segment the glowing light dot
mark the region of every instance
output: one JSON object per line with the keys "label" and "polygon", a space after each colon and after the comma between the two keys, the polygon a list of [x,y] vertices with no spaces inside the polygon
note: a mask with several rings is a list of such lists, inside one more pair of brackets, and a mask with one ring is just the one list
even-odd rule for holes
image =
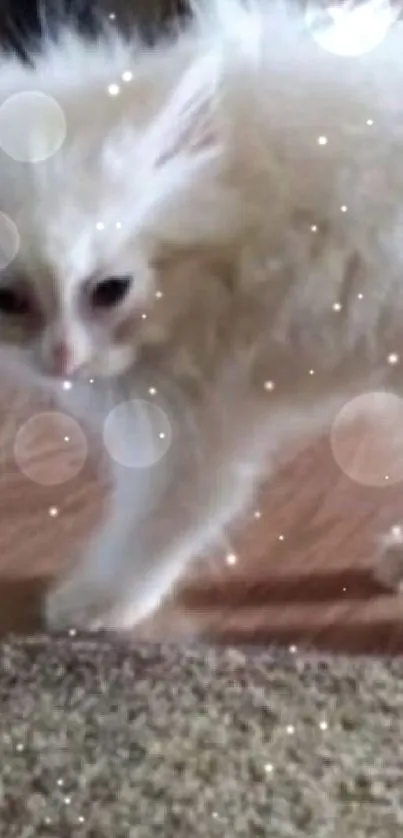
{"label": "glowing light dot", "polygon": [[50,517],[57,517],[59,513],[59,509],[56,507],[52,507],[49,509],[49,513]]}
{"label": "glowing light dot", "polygon": [[71,797],[67,796],[64,799],[65,806],[66,804],[67,806],[71,804]]}
{"label": "glowing light dot", "polygon": [[324,146],[328,144],[328,139],[326,136],[322,135],[320,136],[319,136],[317,141],[319,145]]}
{"label": "glowing light dot", "polygon": [[334,311],[338,312],[342,310],[342,306],[340,302],[335,302],[332,307]]}
{"label": "glowing light dot", "polygon": [[122,80],[125,82],[130,82],[133,78],[133,73],[130,71],[124,71],[122,75]]}
{"label": "glowing light dot", "polygon": [[278,537],[279,542],[280,541],[284,541],[285,537],[284,534],[280,534]]}
{"label": "glowing light dot", "polygon": [[315,370],[311,369],[310,368],[309,373],[312,377],[315,373]]}
{"label": "glowing light dot", "polygon": [[260,519],[262,516],[262,514],[260,510],[256,510],[254,513],[254,518],[256,519]]}
{"label": "glowing light dot", "polygon": [[213,812],[212,814],[212,818],[214,819],[218,819],[219,816],[217,812]]}
{"label": "glowing light dot", "polygon": [[310,226],[312,227],[310,228],[312,232],[317,232],[318,230],[317,224],[316,226],[315,224]]}
{"label": "glowing light dot", "polygon": [[374,120],[372,119],[368,119],[366,122],[366,123],[368,126],[372,126],[374,124]]}
{"label": "glowing light dot", "polygon": [[68,631],[68,633],[70,637],[75,637],[77,633],[76,629],[72,628]]}
{"label": "glowing light dot", "polygon": [[108,92],[110,96],[115,96],[119,95],[120,91],[120,89],[119,85],[115,84],[110,84],[107,89]]}
{"label": "glowing light dot", "polygon": [[20,753],[24,751],[24,745],[21,743],[17,743],[16,747],[16,751]]}
{"label": "glowing light dot", "polygon": [[286,729],[287,734],[289,735],[293,735],[295,732],[295,727],[292,725],[288,725]]}
{"label": "glowing light dot", "polygon": [[269,774],[273,773],[274,768],[272,764],[271,763],[267,763],[264,767],[266,773]]}
{"label": "glowing light dot", "polygon": [[159,290],[155,293],[155,297],[158,299],[161,299],[163,296],[163,292]]}
{"label": "glowing light dot", "polygon": [[94,379],[92,377],[90,380],[89,378],[89,383],[92,384],[94,383]]}
{"label": "glowing light dot", "polygon": [[85,820],[84,816],[80,815],[79,817],[78,815],[78,821],[81,825],[82,824],[86,821]]}
{"label": "glowing light dot", "polygon": [[341,212],[345,213],[346,211],[347,213],[348,207],[346,205],[342,205],[340,208]]}
{"label": "glowing light dot", "polygon": [[264,383],[264,389],[267,391],[273,391],[275,388],[275,383],[271,380],[269,380]]}
{"label": "glowing light dot", "polygon": [[347,592],[347,587],[343,587],[342,591],[343,589],[343,592]]}
{"label": "glowing light dot", "polygon": [[235,565],[237,563],[238,559],[238,557],[233,553],[229,553],[226,557],[226,563],[231,566]]}
{"label": "glowing light dot", "polygon": [[402,527],[398,525],[394,525],[391,529],[391,533],[394,538],[400,540],[402,536]]}
{"label": "glowing light dot", "polygon": [[289,648],[289,652],[292,654],[296,654],[297,650],[297,646],[295,645],[291,645]]}
{"label": "glowing light dot", "polygon": [[387,360],[390,365],[396,365],[399,361],[399,355],[396,353],[390,353],[388,356]]}
{"label": "glowing light dot", "polygon": [[319,723],[319,727],[322,731],[326,731],[328,728],[328,724],[326,721],[322,721]]}
{"label": "glowing light dot", "polygon": [[147,319],[147,314],[145,313],[144,312],[141,316],[141,317],[143,320]]}
{"label": "glowing light dot", "polygon": [[67,380],[65,380],[62,386],[64,390],[68,391],[72,389],[72,382]]}
{"label": "glowing light dot", "polygon": [[120,229],[122,228],[122,224],[119,220],[117,223],[116,221],[116,229]]}
{"label": "glowing light dot", "polygon": [[362,293],[358,293],[357,296],[358,299],[361,300],[363,299],[363,295]]}
{"label": "glowing light dot", "polygon": [[48,816],[47,815],[44,819],[44,823],[47,825],[51,825],[52,822],[50,817]]}
{"label": "glowing light dot", "polygon": [[166,434],[162,432],[159,434],[159,438],[161,439],[165,439],[166,435]]}
{"label": "glowing light dot", "polygon": [[389,479],[389,475],[385,475],[384,477],[385,481],[388,481]]}
{"label": "glowing light dot", "polygon": [[157,392],[156,388],[152,387],[151,386],[148,390],[149,395],[154,396],[158,393]]}
{"label": "glowing light dot", "polygon": [[103,231],[105,228],[105,226],[103,222],[97,222],[96,225],[96,229],[99,231]]}
{"label": "glowing light dot", "polygon": [[64,440],[66,443],[70,441],[70,437],[66,436],[65,435]]}
{"label": "glowing light dot", "polygon": [[63,787],[64,783],[64,780],[61,778],[60,778],[57,780],[57,784],[59,787]]}
{"label": "glowing light dot", "polygon": [[110,13],[108,16],[110,20],[114,21],[116,18],[116,14],[114,13]]}

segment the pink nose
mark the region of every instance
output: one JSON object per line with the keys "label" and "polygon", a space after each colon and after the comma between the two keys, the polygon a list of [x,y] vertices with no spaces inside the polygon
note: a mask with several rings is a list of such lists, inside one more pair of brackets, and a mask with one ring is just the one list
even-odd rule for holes
{"label": "pink nose", "polygon": [[71,372],[74,366],[72,353],[68,345],[64,341],[60,341],[53,347],[52,354],[52,365],[53,371],[57,374],[67,374]]}

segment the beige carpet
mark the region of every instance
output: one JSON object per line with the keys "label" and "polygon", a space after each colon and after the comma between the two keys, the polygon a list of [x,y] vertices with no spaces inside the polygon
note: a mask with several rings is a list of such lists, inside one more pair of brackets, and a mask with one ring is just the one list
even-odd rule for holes
{"label": "beige carpet", "polygon": [[149,838],[216,838],[268,836],[274,838],[397,838],[403,834],[403,757],[400,746],[403,700],[400,686],[403,674],[403,660],[389,661],[303,658],[300,654],[225,650],[203,647],[191,650],[146,646],[132,649],[107,642],[64,638],[55,640],[13,641],[2,645],[0,660],[0,831],[7,838]]}

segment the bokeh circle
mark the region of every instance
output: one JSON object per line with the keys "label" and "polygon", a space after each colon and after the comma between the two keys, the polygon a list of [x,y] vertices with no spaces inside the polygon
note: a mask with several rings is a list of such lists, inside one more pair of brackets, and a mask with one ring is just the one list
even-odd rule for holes
{"label": "bokeh circle", "polygon": [[346,403],[335,418],[331,430],[330,438],[333,455],[338,465],[345,474],[355,482],[365,486],[380,487],[398,483],[403,480],[403,400],[393,393],[380,391],[365,393]]}
{"label": "bokeh circle", "polygon": [[146,400],[140,399],[133,399],[121,403],[110,412],[105,420],[103,433],[104,443],[109,455],[120,465],[130,468],[143,469],[151,467],[160,461],[168,451],[172,440],[172,428],[166,413],[157,405]]}
{"label": "bokeh circle", "polygon": [[383,41],[400,14],[397,5],[387,0],[372,0],[354,5],[349,3],[339,4],[335,2],[328,2],[322,6],[315,0],[307,0],[305,7],[305,23],[311,35],[320,47],[335,55],[352,57],[366,54],[377,47]]}
{"label": "bokeh circle", "polygon": [[4,270],[14,259],[18,252],[20,244],[20,238],[18,230],[15,224],[9,216],[0,211],[0,270]]}
{"label": "bokeh circle", "polygon": [[61,107],[53,97],[38,91],[26,91],[11,96],[4,101],[0,108],[0,148],[9,156],[18,162],[31,163],[41,162],[50,158],[59,150],[65,140],[67,129],[65,116]]}
{"label": "bokeh circle", "polygon": [[87,459],[88,449],[87,441],[82,429],[76,420],[65,414],[54,411],[49,411],[37,414],[24,423],[17,433],[14,443],[14,454],[15,460],[21,472],[32,481],[43,486],[54,486],[64,484],[78,475]]}

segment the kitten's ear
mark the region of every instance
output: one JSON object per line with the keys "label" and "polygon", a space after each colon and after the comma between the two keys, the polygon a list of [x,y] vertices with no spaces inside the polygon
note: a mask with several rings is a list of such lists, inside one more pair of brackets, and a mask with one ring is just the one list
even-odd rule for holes
{"label": "kitten's ear", "polygon": [[217,71],[216,64],[209,55],[191,65],[176,87],[162,112],[152,125],[147,138],[148,150],[153,156],[154,164],[163,164],[179,156],[190,155],[217,150],[218,140],[215,122],[215,107],[217,84]]}

